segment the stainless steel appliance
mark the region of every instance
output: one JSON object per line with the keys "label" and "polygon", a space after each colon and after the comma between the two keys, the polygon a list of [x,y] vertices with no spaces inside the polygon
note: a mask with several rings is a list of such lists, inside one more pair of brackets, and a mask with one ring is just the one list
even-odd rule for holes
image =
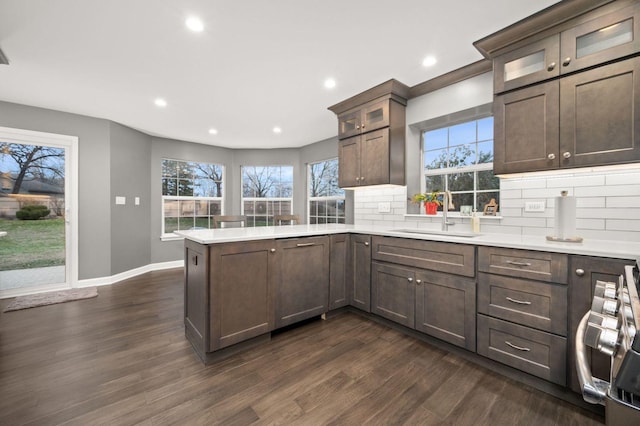
{"label": "stainless steel appliance", "polygon": [[[576,340],[576,366],[583,397],[587,402],[605,405],[606,425],[640,425],[640,333],[636,333],[640,326],[640,300],[638,295],[640,288],[639,260],[636,264],[627,266],[617,282],[597,282],[590,311],[585,314],[578,326]],[[587,345],[611,357],[610,381],[605,381],[592,376],[586,354]]]}

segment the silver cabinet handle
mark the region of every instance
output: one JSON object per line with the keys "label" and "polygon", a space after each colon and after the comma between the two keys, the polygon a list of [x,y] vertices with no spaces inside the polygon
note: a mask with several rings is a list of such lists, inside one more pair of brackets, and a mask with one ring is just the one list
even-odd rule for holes
{"label": "silver cabinet handle", "polygon": [[355,178],[356,182],[357,182],[361,179],[358,177]]}
{"label": "silver cabinet handle", "polygon": [[522,347],[518,346],[513,344],[508,341],[505,341],[505,345],[506,344],[512,348],[520,351],[527,352],[531,350],[530,348]]}
{"label": "silver cabinet handle", "polygon": [[529,262],[520,262],[508,260],[507,259],[506,263],[512,265],[516,266],[520,266],[527,267],[533,265]]}
{"label": "silver cabinet handle", "polygon": [[197,266],[198,264],[198,257],[199,256],[196,255],[192,256],[191,260],[193,265]]}
{"label": "silver cabinet handle", "polygon": [[369,246],[369,242],[364,242],[365,247],[366,246]]}
{"label": "silver cabinet handle", "polygon": [[552,62],[548,64],[547,70],[549,71],[553,71],[555,69],[556,65],[556,63],[554,62]]}
{"label": "silver cabinet handle", "polygon": [[422,280],[418,279],[416,281],[416,285],[420,285],[422,284]]}
{"label": "silver cabinet handle", "polygon": [[295,245],[298,247],[306,247],[315,245],[315,243],[299,243]]}
{"label": "silver cabinet handle", "polygon": [[563,158],[568,159],[571,157],[571,153],[569,152],[564,152],[563,154]]}
{"label": "silver cabinet handle", "polygon": [[528,301],[524,301],[513,299],[510,297],[506,297],[506,300],[510,301],[510,302],[522,305],[531,305],[532,302]]}
{"label": "silver cabinet handle", "polygon": [[550,160],[554,160],[556,157],[554,153],[549,153],[551,154],[548,154],[547,158]]}
{"label": "silver cabinet handle", "polygon": [[562,65],[566,67],[567,66],[571,63],[571,59],[570,57],[566,57],[563,62]]}
{"label": "silver cabinet handle", "polygon": [[413,278],[409,277],[408,280],[408,282],[411,282],[409,283],[413,282]]}
{"label": "silver cabinet handle", "polygon": [[581,277],[584,276],[585,272],[584,270],[579,268],[575,270],[576,275]]}
{"label": "silver cabinet handle", "polygon": [[272,253],[275,253],[277,251],[275,250],[277,249],[274,248],[270,249],[271,254]]}

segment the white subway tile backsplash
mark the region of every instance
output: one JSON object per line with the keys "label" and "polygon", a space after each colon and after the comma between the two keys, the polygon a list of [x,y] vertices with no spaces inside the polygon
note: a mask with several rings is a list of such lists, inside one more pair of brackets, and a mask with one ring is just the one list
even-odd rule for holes
{"label": "white subway tile backsplash", "polygon": [[606,184],[612,186],[619,185],[640,184],[640,172],[623,172],[619,173],[613,173],[606,176]]}
{"label": "white subway tile backsplash", "polygon": [[599,230],[605,230],[605,219],[576,219],[576,229],[580,230],[584,229]]}
{"label": "white subway tile backsplash", "polygon": [[606,219],[606,230],[623,231],[640,231],[640,221],[628,219],[626,220],[610,219]]}
{"label": "white subway tile backsplash", "polygon": [[[540,176],[501,180],[501,190],[499,204],[499,214],[503,219],[481,219],[481,232],[521,235],[553,235],[554,226],[555,197],[560,196],[560,190],[568,190],[569,194],[576,197],[576,221],[577,233],[585,238],[596,239],[632,241],[640,241],[640,172],[600,172],[591,174],[577,173],[561,176]],[[416,212],[420,209],[413,205],[408,205],[406,187],[391,187],[377,188],[373,187],[354,191],[354,216],[356,224],[403,228],[417,228],[440,229],[441,216],[430,217],[424,216],[404,216],[410,206],[409,212]],[[545,212],[524,212],[525,201],[545,201]],[[457,231],[470,228],[468,218],[453,218]],[[380,201],[391,202],[391,212],[383,214],[376,211]]]}
{"label": "white subway tile backsplash", "polygon": [[501,200],[512,199],[518,199],[522,198],[522,190],[518,189],[513,189],[509,190],[501,190],[500,194],[500,198]]}
{"label": "white subway tile backsplash", "polygon": [[603,186],[605,183],[605,175],[578,175],[580,176],[559,177],[549,178],[547,181],[547,188],[558,188],[562,189],[574,187],[591,186]]}
{"label": "white subway tile backsplash", "polygon": [[576,197],[576,204],[577,208],[600,208],[605,207],[605,197]]}
{"label": "white subway tile backsplash", "polygon": [[638,196],[618,197],[607,197],[606,202],[606,206],[612,208],[618,207],[627,208],[640,208],[640,193],[638,193]]}

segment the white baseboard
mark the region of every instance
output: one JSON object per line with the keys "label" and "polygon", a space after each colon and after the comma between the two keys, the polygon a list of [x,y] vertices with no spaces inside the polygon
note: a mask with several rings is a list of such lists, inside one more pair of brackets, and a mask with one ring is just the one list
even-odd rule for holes
{"label": "white baseboard", "polygon": [[96,286],[111,285],[130,278],[149,272],[169,269],[180,268],[184,266],[184,260],[176,260],[178,261],[173,261],[151,264],[130,270],[111,276],[79,280],[74,287],[91,287]]}

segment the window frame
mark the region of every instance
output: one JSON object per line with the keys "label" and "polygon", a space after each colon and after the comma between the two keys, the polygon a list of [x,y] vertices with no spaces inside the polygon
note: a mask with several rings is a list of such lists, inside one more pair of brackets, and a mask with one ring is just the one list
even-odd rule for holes
{"label": "window frame", "polygon": [[[217,215],[224,215],[225,209],[224,195],[226,191],[226,165],[217,163],[174,159],[175,158],[161,157],[161,164],[160,180],[161,204],[160,212],[161,216],[161,241],[168,241],[184,238],[172,232],[166,232],[165,223],[167,218],[165,215],[165,201],[204,201],[208,203],[211,201],[220,201],[220,213]],[[166,195],[162,194],[163,190],[163,180],[165,177],[162,172],[162,164],[165,160],[170,161],[174,161],[178,163],[188,163],[205,164],[217,166],[221,168],[221,189],[222,197],[217,197],[188,196],[182,195]],[[214,215],[207,215],[209,224],[209,229],[212,229],[212,224],[211,217]],[[195,209],[194,212],[194,219],[201,216],[195,216]],[[177,216],[179,219],[181,216]]]}
{"label": "window frame", "polygon": [[[295,182],[295,166],[291,164],[272,164],[268,165],[240,165],[240,206],[241,214],[247,217],[246,227],[257,227],[255,224],[255,219],[249,220],[252,218],[266,216],[267,218],[267,224],[263,226],[270,226],[273,225],[273,216],[276,214],[282,214],[282,212],[273,213],[262,215],[251,214],[251,215],[246,214],[245,209],[245,201],[250,201],[255,203],[260,201],[269,202],[277,202],[290,201],[291,210],[290,214],[293,214],[294,204]],[[291,197],[244,197],[244,167],[277,168],[290,167],[292,176],[291,185]],[[271,217],[271,225],[269,223]],[[253,221],[253,225],[249,224]]]}
{"label": "window frame", "polygon": [[[476,208],[478,212],[482,212],[482,206],[475,207],[478,202],[478,194],[495,192],[500,193],[500,185],[494,189],[478,189],[478,172],[493,171],[493,161],[488,163],[478,163],[471,165],[460,167],[451,168],[427,169],[425,164],[425,144],[425,133],[435,130],[453,127],[461,124],[478,121],[493,116],[491,104],[486,104],[475,108],[432,119],[422,123],[418,128],[420,132],[420,192],[427,192],[426,179],[430,176],[443,176],[445,183],[445,188],[441,188],[442,191],[447,191],[449,185],[448,176],[453,174],[468,173],[473,173],[473,190],[451,191],[452,195],[459,194],[473,194],[473,204],[472,208]],[[456,205],[454,212],[459,212],[460,206]],[[447,141],[447,149],[451,148],[449,141]],[[477,136],[475,142],[478,143]]]}
{"label": "window frame", "polygon": [[[324,222],[327,223],[346,223],[346,193],[344,189],[337,187],[342,191],[342,195],[337,195],[317,197],[311,197],[311,171],[312,165],[332,161],[339,161],[338,157],[328,158],[329,159],[315,161],[307,163],[306,171],[307,183],[306,185],[307,189],[306,193],[307,197],[306,221],[308,224],[312,224],[311,219],[312,218],[311,211],[311,205],[313,201],[342,201],[345,208],[344,215],[342,216],[331,216],[337,220],[334,222]],[[317,219],[320,218],[317,214],[312,216]],[[330,216],[324,215],[323,218],[328,219]],[[338,179],[338,176],[336,176],[336,183]],[[317,220],[315,223],[318,224]]]}

